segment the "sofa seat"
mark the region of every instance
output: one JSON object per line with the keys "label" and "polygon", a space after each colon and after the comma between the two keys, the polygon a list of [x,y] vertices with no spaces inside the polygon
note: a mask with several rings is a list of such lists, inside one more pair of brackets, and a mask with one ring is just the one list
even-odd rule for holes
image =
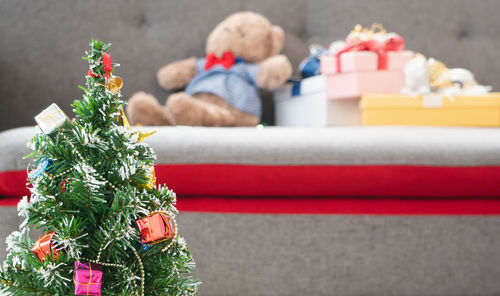
{"label": "sofa seat", "polygon": [[[308,295],[500,295],[500,238],[498,234],[500,223],[500,182],[500,129],[411,128],[403,127],[299,129],[271,127],[262,128],[220,128],[156,127],[158,132],[146,140],[158,154],[156,169],[158,181],[169,185],[178,195],[177,205],[181,212],[177,219],[181,235],[187,240],[197,265],[196,276],[203,280],[199,295],[263,295],[267,296]],[[19,195],[25,194],[27,161],[21,158],[29,152],[25,146],[34,133],[33,126],[0,132],[0,194],[12,196],[0,199],[0,214],[3,218],[0,228],[0,242],[20,225],[15,206]],[[0,244],[0,260],[5,257],[5,244]]]}
{"label": "sofa seat", "polygon": [[[158,130],[146,140],[157,153],[156,170],[158,183],[165,183],[180,196],[191,198],[180,199],[179,209],[193,211],[280,213],[355,213],[404,214],[500,214],[500,208],[500,167],[500,129],[492,128],[366,127],[353,127],[309,129],[273,127],[255,128],[210,128],[182,127],[142,127],[141,130]],[[17,203],[17,197],[28,194],[25,184],[29,160],[21,158],[30,152],[25,146],[35,132],[32,126],[0,132],[0,195],[15,197],[0,201],[4,205]]]}

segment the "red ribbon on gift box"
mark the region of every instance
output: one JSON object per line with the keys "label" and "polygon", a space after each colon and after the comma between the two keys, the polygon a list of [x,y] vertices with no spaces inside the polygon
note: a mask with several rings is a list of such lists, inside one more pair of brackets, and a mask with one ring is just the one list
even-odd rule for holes
{"label": "red ribbon on gift box", "polygon": [[378,69],[383,70],[387,69],[388,62],[388,58],[387,51],[400,51],[404,50],[404,39],[400,35],[393,33],[390,34],[394,34],[384,42],[376,39],[372,39],[364,41],[354,40],[355,41],[349,40],[344,48],[339,50],[334,54],[336,58],[337,64],[337,72],[340,73],[341,71],[341,65],[340,58],[343,53],[357,51],[368,51],[375,52],[378,57]]}

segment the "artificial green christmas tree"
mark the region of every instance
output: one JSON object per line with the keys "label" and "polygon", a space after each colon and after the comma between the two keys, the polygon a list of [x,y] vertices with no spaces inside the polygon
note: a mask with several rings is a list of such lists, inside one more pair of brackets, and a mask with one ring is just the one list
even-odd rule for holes
{"label": "artificial green christmas tree", "polygon": [[[29,156],[34,159],[35,168],[29,172],[30,200],[25,196],[18,206],[19,215],[25,218],[19,229],[7,238],[8,254],[0,273],[1,287],[12,295],[196,295],[199,283],[189,275],[194,267],[194,262],[183,238],[178,235],[176,222],[175,193],[164,186],[156,186],[153,165],[155,158],[154,151],[142,140],[149,134],[131,131],[123,111],[124,102],[120,100],[121,79],[112,75],[114,66],[107,51],[111,45],[93,39],[85,58],[90,64],[82,99],[74,101],[75,120],[71,122],[54,103],[36,118],[39,128],[30,145],[33,151]],[[31,240],[29,236],[30,227],[41,230],[45,234],[36,241]]]}

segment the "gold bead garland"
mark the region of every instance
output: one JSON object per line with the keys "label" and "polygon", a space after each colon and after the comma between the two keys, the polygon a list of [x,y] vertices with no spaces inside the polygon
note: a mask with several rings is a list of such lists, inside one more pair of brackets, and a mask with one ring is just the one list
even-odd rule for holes
{"label": "gold bead garland", "polygon": [[54,178],[57,178],[62,176],[65,175],[70,172],[73,168],[71,167],[64,171],[55,175],[56,176],[48,175]]}
{"label": "gold bead garland", "polygon": [[136,248],[132,248],[132,250],[134,253],[134,254],[138,261],[140,267],[141,273],[141,296],[144,296],[144,290],[145,276],[144,267],[142,261],[140,257],[135,249]]}
{"label": "gold bead garland", "polygon": [[[74,151],[82,161],[83,162],[86,164],[86,163],[83,157],[70,140],[63,132],[62,134],[66,141],[67,141]],[[107,180],[102,177],[101,176],[101,180],[105,182],[111,187],[115,190],[117,191],[118,189],[112,184]]]}
{"label": "gold bead garland", "polygon": [[[92,260],[85,258],[80,258],[80,260],[86,261],[92,263],[100,264],[104,266],[118,267],[130,271],[128,267],[120,264],[112,263],[99,262],[98,260]],[[137,290],[138,287],[135,281],[136,280],[132,281],[135,289]]]}
{"label": "gold bead garland", "polygon": [[[86,259],[84,260],[94,263],[104,264],[103,265],[107,264],[110,266],[116,266],[128,269],[128,268],[122,265],[111,263],[101,263],[100,260],[101,255],[104,250],[114,239],[111,239],[111,240],[107,242],[102,244],[98,252],[97,258],[94,260],[88,260]],[[141,273],[141,296],[144,296],[144,288],[145,276],[144,267],[141,259],[137,252],[134,248],[131,248],[134,253],[134,254],[138,261],[140,267]],[[122,232],[125,232],[131,229],[129,228],[125,229],[123,229]],[[137,290],[137,286],[134,280],[134,286]]]}
{"label": "gold bead garland", "polygon": [[171,216],[174,226],[174,231],[175,233],[173,237],[169,243],[161,250],[162,253],[166,251],[173,243],[177,236],[177,225],[176,220],[172,217]]}

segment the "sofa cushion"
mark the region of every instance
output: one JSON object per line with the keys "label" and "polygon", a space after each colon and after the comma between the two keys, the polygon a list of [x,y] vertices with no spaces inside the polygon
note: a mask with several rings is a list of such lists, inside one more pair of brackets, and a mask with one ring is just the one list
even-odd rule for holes
{"label": "sofa cushion", "polygon": [[[146,140],[157,152],[156,170],[158,182],[167,184],[182,196],[213,197],[247,197],[286,198],[291,197],[306,198],[331,197],[354,198],[362,197],[405,198],[488,198],[500,196],[500,189],[497,185],[500,181],[500,129],[476,128],[381,127],[364,128],[356,127],[309,129],[268,127],[261,128],[144,127],[141,130],[156,129],[158,132]],[[19,196],[27,193],[25,182],[29,160],[21,158],[30,152],[25,146],[35,132],[32,126],[0,132],[0,196]],[[329,207],[342,212],[337,204]],[[249,208],[248,204],[239,204],[242,209]]]}
{"label": "sofa cushion", "polygon": [[[170,127],[139,127],[138,130],[158,131],[145,140],[157,153],[157,164],[226,164],[291,166],[295,165],[366,166],[390,165],[397,166],[466,167],[491,167],[500,166],[500,129],[494,128],[385,127],[352,127],[306,128],[268,127],[256,128],[240,128]],[[30,152],[26,145],[34,135],[34,127],[23,127],[0,132],[0,171],[26,170],[29,160],[22,158]]]}

